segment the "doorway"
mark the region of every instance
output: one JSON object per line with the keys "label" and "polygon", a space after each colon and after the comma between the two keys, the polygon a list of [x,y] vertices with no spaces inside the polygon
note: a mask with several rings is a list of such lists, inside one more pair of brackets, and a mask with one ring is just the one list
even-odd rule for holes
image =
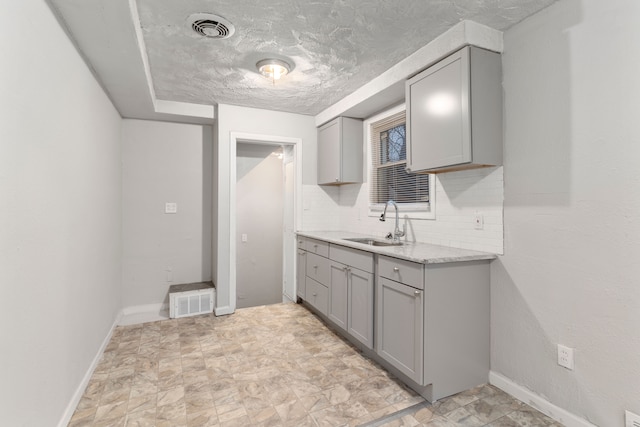
{"label": "doorway", "polygon": [[237,308],[248,307],[295,300],[295,232],[299,214],[299,194],[301,183],[300,147],[301,140],[293,138],[273,137],[232,133],[232,152],[231,209],[230,246],[231,270],[230,295]]}
{"label": "doorway", "polygon": [[241,308],[272,304],[281,302],[283,291],[283,241],[284,219],[284,151],[282,146],[274,146],[263,144],[238,143],[236,155],[236,280],[236,288],[237,308]]}

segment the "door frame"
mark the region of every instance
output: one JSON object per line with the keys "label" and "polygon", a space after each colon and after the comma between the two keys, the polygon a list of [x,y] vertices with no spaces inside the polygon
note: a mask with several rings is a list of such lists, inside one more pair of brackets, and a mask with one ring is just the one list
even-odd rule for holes
{"label": "door frame", "polygon": [[[236,265],[237,259],[236,248],[236,216],[237,144],[242,143],[269,145],[292,145],[294,149],[294,162],[295,178],[293,200],[293,207],[294,211],[292,228],[296,231],[301,223],[302,211],[302,138],[287,137],[264,134],[257,134],[231,131],[230,135],[229,158],[230,173],[229,186],[229,249],[230,253],[229,262],[229,305],[230,313],[219,313],[223,314],[229,314],[235,311],[237,302],[236,283],[237,276]],[[293,270],[291,276],[295,278],[295,243],[291,263]],[[297,285],[294,280],[293,296],[297,294]]]}

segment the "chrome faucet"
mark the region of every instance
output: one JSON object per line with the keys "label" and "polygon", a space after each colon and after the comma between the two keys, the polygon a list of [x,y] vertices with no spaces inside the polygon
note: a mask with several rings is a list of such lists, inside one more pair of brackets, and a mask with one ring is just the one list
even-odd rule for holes
{"label": "chrome faucet", "polygon": [[397,204],[392,200],[386,202],[382,215],[381,215],[379,220],[383,222],[386,220],[386,214],[387,208],[389,204],[393,205],[395,209],[395,227],[393,233],[389,232],[386,236],[387,239],[392,239],[395,243],[395,241],[399,241],[399,238],[405,236],[406,230],[406,224],[403,225],[403,229],[402,232],[399,228],[399,213]]}

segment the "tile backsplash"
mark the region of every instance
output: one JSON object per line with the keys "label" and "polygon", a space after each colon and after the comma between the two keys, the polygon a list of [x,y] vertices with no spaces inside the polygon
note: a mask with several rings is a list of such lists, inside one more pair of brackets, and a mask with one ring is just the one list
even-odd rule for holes
{"label": "tile backsplash", "polygon": [[[401,223],[407,223],[407,240],[503,254],[503,167],[498,167],[486,168],[432,175],[435,180],[435,203],[436,215],[435,219],[405,219],[401,208],[400,210]],[[379,222],[377,216],[368,216],[368,183],[336,186],[303,185],[303,217],[301,229],[307,231],[338,230],[377,235],[381,237],[393,229],[393,221]],[[482,215],[484,222],[482,230],[475,229],[475,221],[476,213]]]}

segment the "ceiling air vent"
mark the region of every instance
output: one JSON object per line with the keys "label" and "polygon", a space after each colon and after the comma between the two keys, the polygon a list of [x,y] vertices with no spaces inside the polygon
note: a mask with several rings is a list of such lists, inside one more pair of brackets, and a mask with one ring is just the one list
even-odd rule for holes
{"label": "ceiling air vent", "polygon": [[207,13],[198,13],[190,16],[188,19],[192,29],[197,33],[203,36],[216,39],[225,39],[232,36],[235,31],[235,27],[228,21],[222,17]]}

